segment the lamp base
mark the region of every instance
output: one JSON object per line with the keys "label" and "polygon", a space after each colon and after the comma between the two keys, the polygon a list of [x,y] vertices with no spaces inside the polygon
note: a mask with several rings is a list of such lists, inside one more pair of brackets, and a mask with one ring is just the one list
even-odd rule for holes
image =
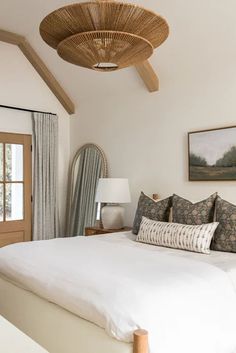
{"label": "lamp base", "polygon": [[124,227],[124,208],[121,206],[117,204],[110,204],[105,206],[104,206],[101,211],[101,218],[104,230],[105,229],[120,229]]}

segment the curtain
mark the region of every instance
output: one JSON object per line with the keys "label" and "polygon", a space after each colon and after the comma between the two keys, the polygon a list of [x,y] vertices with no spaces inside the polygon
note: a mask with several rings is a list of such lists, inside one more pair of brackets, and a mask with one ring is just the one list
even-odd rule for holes
{"label": "curtain", "polygon": [[58,206],[57,197],[58,193],[57,186],[58,164],[58,119],[56,115],[40,113],[32,113],[33,131],[33,159],[34,163],[33,172],[33,240],[41,240],[54,238],[59,236],[58,211]]}
{"label": "curtain", "polygon": [[79,157],[78,164],[79,162],[77,177],[74,189],[73,196],[71,212],[71,216],[70,229],[69,233],[74,236],[79,235],[83,235],[86,226],[94,226],[96,219],[97,205],[95,202],[95,197],[98,180],[101,174],[102,168],[102,161],[101,157],[97,151],[93,148],[89,147],[82,151]]}

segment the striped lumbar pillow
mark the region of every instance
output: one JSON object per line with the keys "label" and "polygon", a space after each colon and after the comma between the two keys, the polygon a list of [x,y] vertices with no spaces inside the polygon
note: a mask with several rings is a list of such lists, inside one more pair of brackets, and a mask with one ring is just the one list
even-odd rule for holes
{"label": "striped lumbar pillow", "polygon": [[210,253],[210,244],[213,237],[215,231],[219,223],[217,222],[199,225],[188,225],[176,223],[171,223],[155,221],[149,219],[145,217],[142,217],[142,221],[140,227],[136,240],[140,242],[161,246],[179,249],[208,254]]}

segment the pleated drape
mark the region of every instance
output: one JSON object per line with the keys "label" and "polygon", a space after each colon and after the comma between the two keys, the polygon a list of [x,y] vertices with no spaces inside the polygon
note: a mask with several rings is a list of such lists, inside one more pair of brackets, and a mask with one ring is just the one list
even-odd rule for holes
{"label": "pleated drape", "polygon": [[38,240],[51,239],[59,236],[58,207],[58,181],[57,183],[58,175],[58,118],[56,115],[40,113],[32,113],[33,131],[33,211],[33,240]]}
{"label": "pleated drape", "polygon": [[102,161],[101,157],[97,151],[93,148],[87,148],[79,155],[79,161],[78,172],[74,190],[72,203],[71,214],[70,228],[69,232],[71,236],[83,235],[86,226],[94,226],[96,219],[97,205],[95,202],[95,196],[98,180],[101,174],[102,166]]}

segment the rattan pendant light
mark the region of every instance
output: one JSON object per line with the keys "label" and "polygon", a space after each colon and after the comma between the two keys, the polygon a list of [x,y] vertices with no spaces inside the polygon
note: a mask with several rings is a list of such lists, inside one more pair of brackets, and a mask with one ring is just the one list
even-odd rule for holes
{"label": "rattan pendant light", "polygon": [[111,0],[101,0],[97,1],[78,3],[66,6],[54,11],[44,18],[40,25],[40,33],[43,39],[48,45],[57,50],[59,56],[69,62],[87,68],[104,72],[111,71],[134,65],[147,59],[152,55],[154,48],[156,48],[164,42],[168,36],[169,32],[168,24],[161,16],[154,13],[139,6]]}

